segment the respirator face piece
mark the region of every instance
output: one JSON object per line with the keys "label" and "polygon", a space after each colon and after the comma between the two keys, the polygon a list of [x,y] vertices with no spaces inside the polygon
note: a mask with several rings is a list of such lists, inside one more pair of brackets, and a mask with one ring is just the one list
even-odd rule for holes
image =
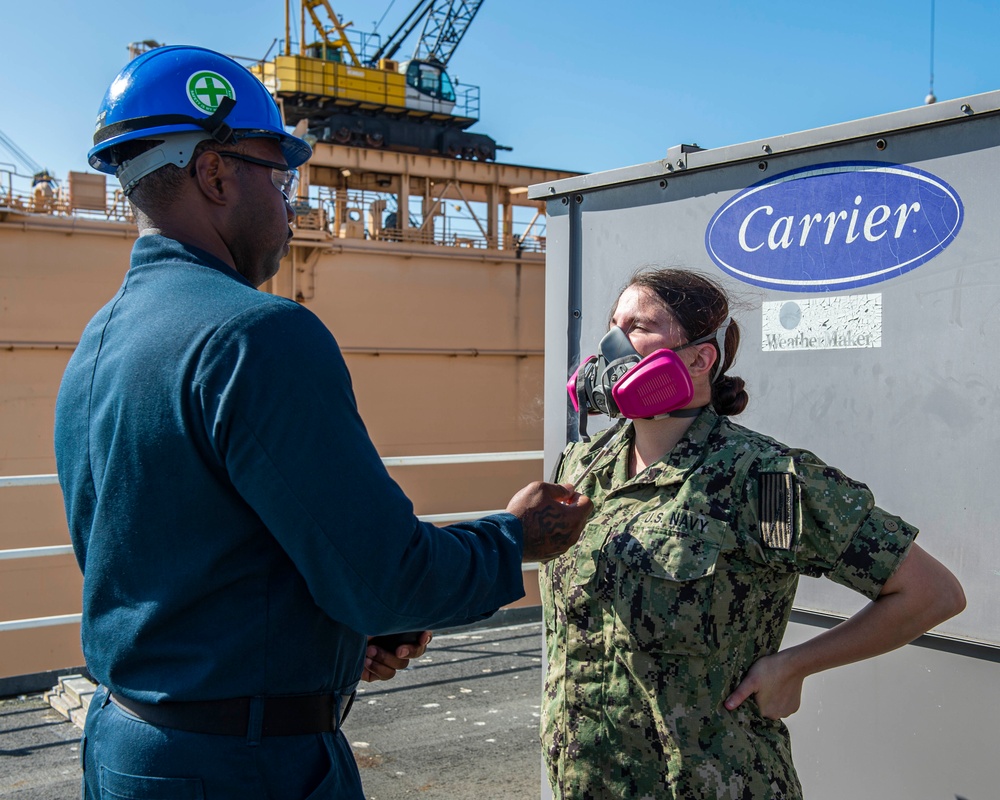
{"label": "respirator face piece", "polygon": [[576,411],[588,414],[601,413],[613,418],[624,417],[631,419],[656,417],[684,408],[694,397],[694,388],[686,366],[672,349],[660,349],[643,358],[632,346],[625,332],[620,327],[612,327],[600,342],[597,355],[589,357],[570,378],[567,387]]}

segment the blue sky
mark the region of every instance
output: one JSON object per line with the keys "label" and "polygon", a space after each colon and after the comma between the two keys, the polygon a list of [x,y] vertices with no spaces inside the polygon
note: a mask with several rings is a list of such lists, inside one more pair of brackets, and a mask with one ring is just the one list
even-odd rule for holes
{"label": "blue sky", "polygon": [[[560,0],[486,0],[449,66],[453,77],[481,87],[481,120],[474,128],[515,149],[500,159],[512,163],[594,172],[657,160],[675,143],[717,147],[858,119],[922,104],[929,87],[931,56],[931,0],[842,0],[838,2],[702,0],[695,2]],[[172,0],[168,3],[128,3],[106,0],[5,3],[3,18],[5,70],[0,71],[0,128],[37,162],[64,178],[69,169],[86,170],[86,156],[101,95],[127,58],[127,43],[141,39],[197,44],[240,56],[262,56],[284,32],[283,0]],[[1000,89],[1000,63],[995,50],[1000,31],[999,0],[937,0],[934,48],[934,90],[940,101]],[[369,30],[385,15],[380,32],[388,36],[416,0],[330,0],[334,8],[358,29]],[[0,162],[11,160],[0,148]]]}

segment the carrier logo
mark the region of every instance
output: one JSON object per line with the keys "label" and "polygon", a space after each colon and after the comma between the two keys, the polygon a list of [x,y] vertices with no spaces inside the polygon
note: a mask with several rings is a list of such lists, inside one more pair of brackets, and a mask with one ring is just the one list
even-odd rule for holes
{"label": "carrier logo", "polygon": [[195,107],[208,114],[214,113],[218,108],[223,97],[229,97],[235,101],[235,91],[230,82],[220,74],[210,71],[200,71],[190,76],[187,83],[188,98]]}
{"label": "carrier logo", "polygon": [[963,225],[963,204],[954,189],[937,177],[912,167],[874,162],[840,162],[786,172],[737,194],[717,211],[708,225],[705,238],[707,253],[721,269],[741,281],[766,288],[798,292],[816,292],[847,289],[874,284],[903,274],[929,261],[951,243]]}

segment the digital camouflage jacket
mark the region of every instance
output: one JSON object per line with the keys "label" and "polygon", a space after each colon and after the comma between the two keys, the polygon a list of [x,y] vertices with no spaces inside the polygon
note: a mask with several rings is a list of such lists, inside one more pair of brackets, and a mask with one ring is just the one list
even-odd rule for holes
{"label": "digital camouflage jacket", "polygon": [[918,531],[876,507],[870,490],[812,455],[737,425],[708,409],[702,412],[670,454],[631,479],[626,476],[632,425],[568,446],[558,470],[558,480],[572,483],[614,435],[620,440],[577,488],[592,499],[596,508],[576,548],[543,566],[540,575],[548,658],[541,736],[555,797],[586,800],[609,798],[759,799],[788,800],[801,797],[785,724],[760,716],[752,697],[733,713],[721,705],[756,660],[779,649],[800,575],[825,576],[874,599],[898,566]]}

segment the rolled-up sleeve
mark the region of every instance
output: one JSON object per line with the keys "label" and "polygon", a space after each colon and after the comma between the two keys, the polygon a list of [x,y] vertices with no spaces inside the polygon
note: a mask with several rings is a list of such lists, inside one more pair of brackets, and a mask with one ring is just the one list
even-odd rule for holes
{"label": "rolled-up sleeve", "polygon": [[764,557],[775,568],[816,577],[824,576],[873,599],[878,596],[884,584],[898,567],[918,532],[915,527],[879,508],[868,487],[825,463],[808,451],[789,450],[779,454],[767,454],[758,460],[747,481],[746,504],[750,513],[756,517],[754,524]]}

